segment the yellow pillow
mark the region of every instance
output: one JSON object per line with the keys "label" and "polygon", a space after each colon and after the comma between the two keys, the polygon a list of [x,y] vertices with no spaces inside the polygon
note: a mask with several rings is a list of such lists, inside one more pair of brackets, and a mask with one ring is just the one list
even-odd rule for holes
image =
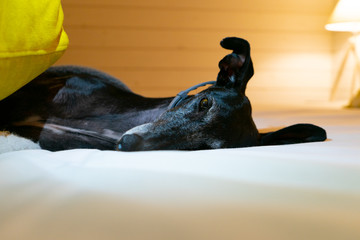
{"label": "yellow pillow", "polygon": [[60,0],[0,0],[0,100],[6,97],[36,77],[58,60],[67,48],[69,40],[63,28],[63,20],[64,18]]}

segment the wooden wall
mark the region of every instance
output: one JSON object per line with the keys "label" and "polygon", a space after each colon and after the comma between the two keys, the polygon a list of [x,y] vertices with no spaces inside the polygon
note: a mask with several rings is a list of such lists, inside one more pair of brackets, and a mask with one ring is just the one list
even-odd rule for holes
{"label": "wooden wall", "polygon": [[121,79],[134,91],[147,96],[170,96],[194,84],[215,79],[218,71],[217,62],[229,52],[219,47],[219,41],[225,36],[236,36],[246,38],[251,44],[255,71],[255,75],[249,83],[247,93],[253,103],[270,103],[289,102],[310,104],[327,100],[333,73],[333,34],[324,30],[324,25],[337,0],[172,0],[62,0],[65,16],[65,28],[70,38],[70,47],[58,65],[69,64],[90,66],[107,72]]}

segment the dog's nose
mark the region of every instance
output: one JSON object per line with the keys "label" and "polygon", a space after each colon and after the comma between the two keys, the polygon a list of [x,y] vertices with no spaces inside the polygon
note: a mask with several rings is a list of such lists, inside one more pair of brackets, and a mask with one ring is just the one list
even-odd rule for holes
{"label": "dog's nose", "polygon": [[143,143],[143,138],[136,134],[127,134],[123,136],[117,144],[116,150],[121,151],[138,151],[142,149]]}

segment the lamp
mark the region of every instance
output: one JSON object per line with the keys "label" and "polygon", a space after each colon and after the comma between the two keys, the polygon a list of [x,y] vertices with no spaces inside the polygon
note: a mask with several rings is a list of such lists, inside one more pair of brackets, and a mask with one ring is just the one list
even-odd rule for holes
{"label": "lamp", "polygon": [[[325,28],[330,31],[349,32],[353,32],[353,37],[348,39],[348,47],[345,54],[338,71],[331,90],[330,99],[332,100],[338,87],[340,80],[342,74],[347,61],[351,54],[353,55],[355,63],[353,77],[351,84],[351,89],[349,107],[360,107],[360,92],[358,89],[360,85],[360,60],[357,49],[357,40],[360,35],[360,0],[339,0],[328,21]],[[356,84],[356,79],[359,78],[358,84]]]}

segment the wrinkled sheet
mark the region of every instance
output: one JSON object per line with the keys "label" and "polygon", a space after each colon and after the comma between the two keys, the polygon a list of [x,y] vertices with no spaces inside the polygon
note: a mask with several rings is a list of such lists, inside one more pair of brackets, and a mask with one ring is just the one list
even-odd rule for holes
{"label": "wrinkled sheet", "polygon": [[131,239],[184,240],[215,239],[360,239],[360,110],[304,109],[256,110],[253,115],[259,129],[271,129],[308,121],[326,128],[329,139],[325,142],[288,145],[200,151],[161,151],[129,153],[93,150],[74,150],[55,152],[40,150],[29,150],[0,154],[0,239],[54,240],[67,239]]}

